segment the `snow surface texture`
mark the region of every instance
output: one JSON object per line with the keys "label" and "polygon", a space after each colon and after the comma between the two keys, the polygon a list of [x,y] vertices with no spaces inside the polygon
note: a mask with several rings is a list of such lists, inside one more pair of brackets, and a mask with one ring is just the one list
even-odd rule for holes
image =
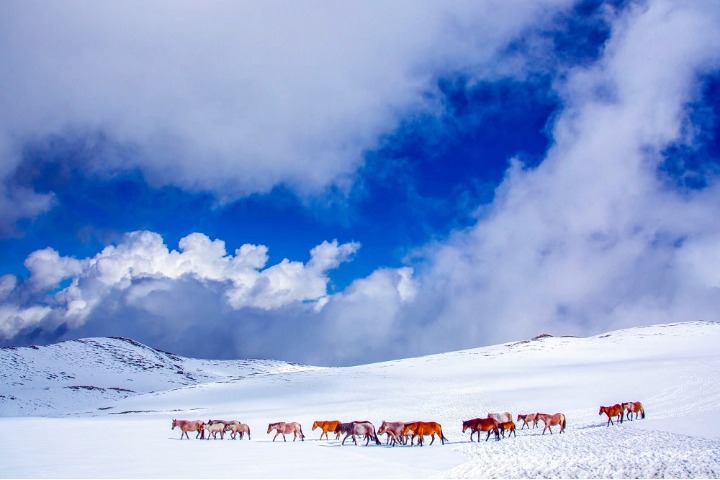
{"label": "snow surface texture", "polygon": [[[157,351],[126,339],[89,339],[36,348],[1,349],[0,422],[0,477],[288,478],[537,478],[720,477],[720,322],[689,322],[621,330],[588,338],[550,337],[430,356],[345,368],[319,368],[268,361],[209,361],[188,359]],[[319,440],[319,431],[310,430],[314,419],[389,421],[432,420],[440,422],[449,443],[421,447],[357,446],[335,440]],[[491,411],[566,413],[567,433],[541,434],[542,429],[517,430],[517,437],[471,443],[460,427],[463,420],[486,415]],[[251,440],[194,440],[180,440],[180,431],[170,429],[172,418],[202,419],[235,418],[251,425]],[[598,414],[599,406],[641,400],[648,418],[606,427],[607,416]],[[278,421],[300,421],[306,441],[273,442],[266,425]]]}

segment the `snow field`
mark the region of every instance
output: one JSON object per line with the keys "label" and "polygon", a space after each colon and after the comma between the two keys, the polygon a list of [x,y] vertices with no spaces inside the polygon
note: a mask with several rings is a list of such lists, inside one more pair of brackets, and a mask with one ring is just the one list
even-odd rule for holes
{"label": "snow field", "polygon": [[[720,478],[720,422],[720,323],[694,322],[624,330],[590,338],[550,338],[348,368],[305,369],[247,376],[136,395],[112,401],[109,409],[73,413],[75,406],[58,396],[62,418],[0,417],[0,425],[7,434],[0,437],[2,475],[7,477],[242,478],[554,478],[629,478]],[[420,447],[357,446],[335,440],[319,441],[320,431],[311,431],[313,420],[371,420],[377,428],[382,421],[432,420],[440,422],[449,443]],[[542,428],[517,430],[517,437],[471,443],[461,428],[462,420],[488,415],[489,411],[564,413],[567,418],[567,433],[541,435]],[[180,440],[180,431],[170,429],[172,418],[198,419],[227,418],[250,424],[253,440],[194,440]],[[628,401],[642,401],[648,418],[606,427],[607,417],[598,415],[599,406]],[[275,441],[266,433],[268,422],[300,421],[307,441]]]}

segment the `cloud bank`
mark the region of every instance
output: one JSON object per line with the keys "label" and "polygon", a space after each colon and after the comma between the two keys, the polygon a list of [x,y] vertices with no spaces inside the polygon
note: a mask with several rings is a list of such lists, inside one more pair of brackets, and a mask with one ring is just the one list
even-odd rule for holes
{"label": "cloud bank", "polygon": [[0,56],[3,60],[0,88],[3,98],[0,114],[0,221],[7,232],[18,219],[42,214],[52,207],[52,194],[13,184],[13,174],[23,161],[24,145],[52,136],[101,136],[107,143],[85,167],[91,174],[108,175],[115,171],[139,168],[154,185],[174,185],[189,190],[210,192],[223,202],[284,184],[303,195],[320,194],[329,188],[347,188],[367,152],[405,116],[439,109],[433,98],[437,71],[494,70],[496,50],[523,31],[541,11],[550,14],[568,1],[547,0],[540,2],[393,2],[379,10],[374,3],[278,2],[124,2],[75,2],[53,5],[42,2],[11,2],[0,5]]}
{"label": "cloud bank", "polygon": [[[712,168],[703,174],[702,188],[687,188],[664,170],[676,147],[697,147],[698,122],[718,122],[711,110],[700,121],[691,107],[702,101],[705,82],[720,75],[720,13],[715,3],[657,0],[604,11],[612,33],[595,60],[579,65],[543,65],[552,75],[561,106],[550,127],[551,146],[542,162],[532,168],[513,158],[491,204],[477,206],[475,224],[418,249],[402,268],[380,268],[339,292],[329,293],[327,272],[350,260],[358,243],[321,242],[305,263],[287,260],[268,267],[267,246],[244,245],[228,256],[223,242],[198,233],[183,238],[177,251],[168,249],[157,233],[139,231],[88,259],[65,258],[51,248],[35,252],[25,260],[31,277],[24,281],[10,274],[0,278],[0,331],[7,338],[120,333],[160,347],[200,356],[264,356],[327,364],[346,364],[433,352],[526,338],[542,333],[586,335],[624,326],[684,320],[717,320],[720,302],[720,224],[716,221],[720,187]],[[403,3],[381,17],[367,3],[342,13],[278,4],[262,7],[301,21],[279,23],[280,37],[248,34],[260,12],[252,4],[238,6],[244,29],[229,20],[216,26],[227,38],[227,46],[212,55],[202,49],[205,29],[191,30],[192,45],[174,36],[171,26],[156,32],[168,48],[155,52],[157,69],[148,73],[149,80],[126,78],[131,87],[114,101],[108,76],[123,75],[124,67],[138,61],[124,42],[99,41],[119,54],[90,83],[95,91],[73,86],[71,75],[57,79],[70,93],[47,99],[42,109],[6,114],[0,125],[11,168],[21,161],[13,139],[24,138],[46,117],[43,133],[97,124],[134,149],[131,159],[157,182],[215,191],[219,197],[238,195],[286,182],[301,191],[319,190],[348,180],[379,136],[412,111],[437,108],[427,89],[439,72],[460,71],[477,80],[531,74],[536,53],[530,27],[543,6],[535,2],[461,3],[448,7],[437,2],[409,11]],[[87,72],[100,53],[91,45],[71,71]],[[125,11],[119,17],[152,24],[151,16]],[[306,42],[297,25],[316,26],[317,37]],[[96,109],[76,99],[90,93],[103,105]],[[507,57],[508,45],[526,33],[525,43]],[[179,23],[185,29],[210,21],[198,10],[191,25]],[[220,99],[214,93],[223,85],[238,95]],[[141,55],[150,27],[134,43]],[[323,65],[324,76],[304,75]],[[40,196],[35,211],[50,207]],[[122,167],[112,159],[99,169]],[[195,68],[180,76],[185,61]],[[77,111],[59,115],[71,103]],[[196,89],[208,79],[212,88]],[[63,49],[62,30],[55,42]],[[238,44],[248,46],[236,58]],[[219,67],[230,58],[230,71]],[[123,20],[113,28],[130,28]],[[207,161],[215,167],[198,170]],[[10,127],[11,114],[20,120]]]}

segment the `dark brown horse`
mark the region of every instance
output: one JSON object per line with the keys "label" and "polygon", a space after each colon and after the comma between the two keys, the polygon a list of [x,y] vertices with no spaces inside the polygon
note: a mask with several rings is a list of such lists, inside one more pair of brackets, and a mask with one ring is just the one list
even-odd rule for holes
{"label": "dark brown horse", "polygon": [[303,442],[304,440],[304,435],[300,424],[296,422],[278,422],[269,424],[267,432],[268,434],[274,429],[276,433],[273,439],[273,443],[278,435],[282,434],[284,442],[286,441],[285,434],[293,433],[294,436],[293,441],[299,436]]}
{"label": "dark brown horse", "polygon": [[614,423],[611,417],[618,417],[617,420],[623,424],[624,410],[623,406],[619,404],[616,404],[611,406],[601,406],[599,410],[599,415],[602,415],[604,412],[608,417],[608,421],[606,425],[607,426]]}
{"label": "dark brown horse", "polygon": [[487,417],[489,418],[479,418],[463,421],[462,428],[463,433],[465,433],[467,429],[470,429],[470,440],[473,441],[473,434],[477,431],[478,441],[479,443],[480,431],[488,431],[486,442],[489,438],[491,432],[495,434],[496,441],[499,441],[500,439],[498,422],[495,419]]}

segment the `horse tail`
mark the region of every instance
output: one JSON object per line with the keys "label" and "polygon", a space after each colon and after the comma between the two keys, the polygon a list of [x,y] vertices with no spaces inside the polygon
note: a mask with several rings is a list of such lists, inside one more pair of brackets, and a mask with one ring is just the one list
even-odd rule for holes
{"label": "horse tail", "polygon": [[642,420],[643,419],[645,419],[645,413],[644,408],[641,403],[640,405],[641,415]]}
{"label": "horse tail", "polygon": [[562,415],[561,432],[561,433],[565,430],[566,426],[566,418],[564,414]]}
{"label": "horse tail", "polygon": [[443,435],[442,429],[440,426],[440,435],[442,444],[444,445],[444,442],[449,440]]}
{"label": "horse tail", "polygon": [[301,424],[299,427],[301,438],[301,440],[305,441],[304,440],[305,436],[302,430]]}
{"label": "horse tail", "polygon": [[373,432],[374,440],[375,440],[377,445],[381,445],[382,444],[380,440],[379,439],[374,427],[373,428]]}

